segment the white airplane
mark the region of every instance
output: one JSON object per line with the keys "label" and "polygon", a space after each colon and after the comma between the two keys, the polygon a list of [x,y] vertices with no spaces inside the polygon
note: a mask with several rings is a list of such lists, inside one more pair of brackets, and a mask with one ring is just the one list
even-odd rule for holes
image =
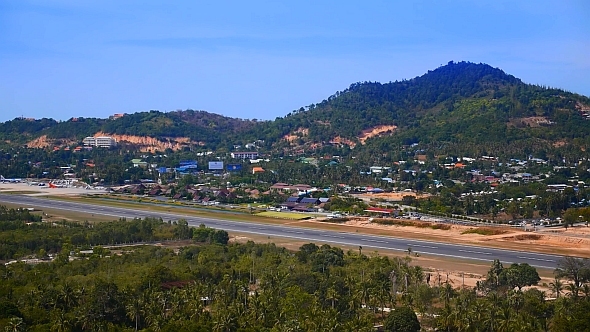
{"label": "white airplane", "polygon": [[8,178],[8,179],[1,175],[0,176],[0,182],[5,183],[18,183],[22,182],[22,179],[18,178]]}

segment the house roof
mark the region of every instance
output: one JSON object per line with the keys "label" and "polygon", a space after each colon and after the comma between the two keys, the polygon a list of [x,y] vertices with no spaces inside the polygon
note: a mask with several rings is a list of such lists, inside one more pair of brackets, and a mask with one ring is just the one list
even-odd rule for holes
{"label": "house roof", "polygon": [[299,202],[299,197],[288,197],[286,201],[287,202]]}
{"label": "house roof", "polygon": [[305,184],[295,184],[297,185],[293,185],[292,187],[300,190],[303,189],[309,189],[313,188],[309,185]]}
{"label": "house roof", "polygon": [[285,183],[277,183],[273,185],[269,188],[276,189],[289,189],[290,187],[291,186]]}
{"label": "house roof", "polygon": [[301,199],[300,203],[303,204],[317,204],[319,200],[316,198],[304,198],[302,199]]}
{"label": "house roof", "polygon": [[148,195],[158,195],[156,194],[160,193],[160,189],[159,188],[155,188],[148,192]]}

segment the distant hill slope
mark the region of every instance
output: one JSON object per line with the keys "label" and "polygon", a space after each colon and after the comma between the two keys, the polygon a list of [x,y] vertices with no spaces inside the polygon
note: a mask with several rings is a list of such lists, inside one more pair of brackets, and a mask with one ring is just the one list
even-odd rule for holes
{"label": "distant hill slope", "polygon": [[217,146],[230,137],[234,137],[242,131],[250,129],[256,125],[254,121],[231,118],[203,111],[186,110],[165,113],[156,111],[133,113],[113,120],[93,118],[74,118],[67,121],[60,122],[50,119],[31,120],[19,118],[0,124],[0,140],[9,141],[16,144],[25,144],[42,136],[45,141],[50,141],[55,143],[80,141],[87,136],[92,136],[98,133],[105,134],[158,138],[162,139],[179,138],[187,139],[195,143],[206,144]]}
{"label": "distant hill slope", "polygon": [[567,150],[571,153],[583,150],[590,145],[589,135],[590,131],[590,98],[573,93],[524,83],[517,78],[489,65],[464,62],[450,63],[413,79],[386,83],[368,82],[352,84],[348,89],[336,93],[320,103],[301,108],[273,121],[258,122],[231,118],[202,111],[191,110],[165,113],[156,111],[128,114],[116,120],[88,118],[80,118],[62,122],[46,119],[32,121],[17,119],[0,124],[0,141],[8,141],[13,144],[24,144],[35,139],[71,141],[99,133],[152,137],[164,140],[172,138],[214,148],[246,143],[261,139],[265,141],[265,148],[298,149],[315,149],[330,145],[354,147],[360,153],[373,154],[417,142],[424,147],[443,152],[527,154],[539,151],[546,153],[552,149]]}
{"label": "distant hill slope", "polygon": [[[396,129],[387,131],[384,138],[375,141],[382,145],[407,144],[419,142],[424,144],[477,145],[481,151],[483,146],[504,146],[513,144],[523,149],[540,145],[558,145],[566,141],[571,144],[575,138],[587,140],[590,127],[590,120],[584,120],[582,108],[590,109],[590,101],[587,97],[557,89],[553,89],[527,84],[516,78],[488,65],[465,62],[451,63],[413,79],[383,84],[374,82],[357,83],[319,103],[295,111],[284,117],[254,128],[257,135],[276,143],[293,134],[300,138],[299,143],[316,144],[338,141],[355,146],[367,140],[366,132],[388,126]],[[582,142],[576,142],[581,148]]]}

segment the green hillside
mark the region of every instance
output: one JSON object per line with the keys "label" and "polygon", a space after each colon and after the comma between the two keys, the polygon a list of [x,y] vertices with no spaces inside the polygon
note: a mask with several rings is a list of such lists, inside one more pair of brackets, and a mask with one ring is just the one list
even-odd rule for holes
{"label": "green hillside", "polygon": [[186,137],[195,142],[203,142],[209,145],[217,146],[236,133],[253,127],[257,123],[252,121],[232,118],[202,111],[185,110],[165,113],[157,111],[141,112],[126,115],[118,119],[75,118],[61,122],[51,119],[32,120],[19,118],[0,124],[0,141],[9,141],[13,143],[22,144],[46,134],[48,139],[59,140],[80,140],[87,136],[100,132],[111,134],[145,136],[160,138],[169,137]]}
{"label": "green hillside", "polygon": [[[413,79],[387,83],[367,82],[353,84],[346,90],[338,92],[321,102],[301,108],[273,121],[260,122],[230,118],[202,111],[190,110],[164,113],[156,111],[128,114],[116,120],[81,118],[60,122],[49,119],[34,120],[16,119],[0,124],[0,141],[22,144],[45,134],[50,139],[78,139],[100,132],[161,138],[170,137],[188,137],[192,141],[213,149],[260,140],[265,140],[265,150],[314,149],[328,146],[336,138],[343,140],[359,154],[371,155],[381,151],[396,150],[401,146],[417,143],[424,149],[440,153],[483,153],[521,156],[530,154],[555,155],[578,153],[590,144],[588,136],[590,121],[585,119],[582,109],[590,109],[590,98],[566,91],[528,84],[489,65],[464,62],[450,63]],[[360,142],[361,133],[379,126],[397,126],[394,131]],[[294,135],[297,139],[285,140],[286,135]]]}
{"label": "green hillside", "polygon": [[382,84],[374,82],[357,83],[319,103],[302,108],[274,121],[255,128],[265,139],[276,142],[283,136],[301,129],[308,129],[304,141],[317,143],[328,142],[338,136],[356,142],[363,131],[381,125],[397,125],[394,135],[369,141],[366,148],[376,144],[387,147],[404,144],[420,143],[425,146],[440,147],[452,147],[456,150],[468,149],[493,152],[506,151],[507,145],[517,153],[553,146],[558,142],[568,147],[573,145],[578,149],[589,144],[587,137],[590,127],[590,121],[585,120],[580,111],[583,106],[590,105],[590,100],[586,97],[561,90],[526,84],[516,78],[488,65],[464,62],[450,63],[415,79]]}

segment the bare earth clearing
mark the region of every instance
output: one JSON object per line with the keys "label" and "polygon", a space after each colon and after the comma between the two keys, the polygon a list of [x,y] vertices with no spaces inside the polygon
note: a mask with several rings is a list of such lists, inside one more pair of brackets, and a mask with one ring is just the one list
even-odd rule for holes
{"label": "bare earth clearing", "polygon": [[361,144],[365,144],[368,139],[381,136],[384,134],[393,133],[397,127],[398,126],[392,125],[381,125],[363,131],[359,137],[359,142],[360,140]]}
{"label": "bare earth clearing", "polygon": [[[393,133],[398,126],[392,125],[380,125],[363,131],[358,137],[361,144],[365,144],[368,139],[375,137],[379,137],[384,135]],[[309,132],[309,128],[299,128],[293,132],[285,136],[282,138],[290,143],[295,143],[297,139],[308,136]],[[357,144],[349,139],[337,136],[331,140],[331,143],[336,144],[348,145],[349,147],[354,148]],[[330,123],[320,123],[329,127]],[[318,144],[311,145],[317,147]]]}
{"label": "bare earth clearing", "polygon": [[[187,137],[165,137],[161,139],[157,139],[152,137],[144,136],[110,134],[101,132],[97,132],[93,137],[107,136],[115,138],[119,142],[125,142],[137,145],[140,147],[140,151],[145,152],[163,151],[169,148],[176,151],[192,144],[202,145],[205,143],[199,142],[193,142]],[[29,148],[46,148],[50,146],[64,147],[76,144],[82,144],[78,141],[70,140],[62,140],[50,139],[45,135],[42,136],[31,141],[26,144]]]}

